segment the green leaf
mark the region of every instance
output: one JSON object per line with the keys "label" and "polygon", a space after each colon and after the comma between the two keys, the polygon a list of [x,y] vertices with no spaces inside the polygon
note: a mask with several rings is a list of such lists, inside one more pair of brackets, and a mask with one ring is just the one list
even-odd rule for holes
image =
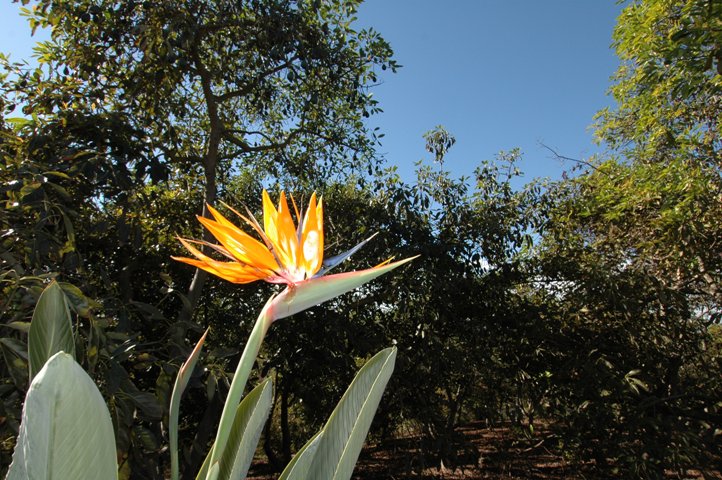
{"label": "green leaf", "polygon": [[4,337],[5,338],[0,338],[0,344],[8,348],[17,356],[22,359],[26,360],[28,359],[27,350],[26,346],[16,339]]}
{"label": "green leaf", "polygon": [[273,403],[272,384],[270,377],[266,379],[249,393],[238,406],[230,432],[228,440],[220,461],[220,469],[218,478],[222,480],[233,480],[245,478],[254,455],[261,432],[269,414]]}
{"label": "green leaf", "polygon": [[396,349],[392,347],[381,351],[366,363],[356,376],[324,427],[316,452],[306,477],[312,479],[345,480],[350,479],[364,441],[387,383],[394,369],[396,354]]}
{"label": "green leaf", "polygon": [[0,338],[0,351],[2,354],[8,374],[12,379],[15,387],[21,391],[25,389],[28,383],[28,371],[27,352],[25,346],[15,339],[9,338]]}
{"label": "green leaf", "polygon": [[14,321],[6,324],[3,326],[25,333],[29,333],[30,327],[30,322]]}
{"label": "green leaf", "polygon": [[26,118],[17,117],[14,117],[10,118],[6,118],[5,121],[13,125],[16,129],[27,125],[32,123],[32,121]]}
{"label": "green leaf", "polygon": [[247,341],[237,367],[224,405],[215,440],[211,452],[210,462],[211,473],[214,466],[219,464],[224,451],[237,414],[238,406],[241,402],[246,383],[248,379],[261,345],[272,319],[269,315],[274,297],[270,297],[259,316]]}
{"label": "green leaf", "polygon": [[26,480],[31,479],[54,480],[81,479],[117,479],[116,450],[111,420],[104,400],[92,380],[69,354],[59,352],[52,356],[34,378],[25,399],[19,436],[7,480]]}
{"label": "green leaf", "polygon": [[171,480],[177,480],[179,475],[178,460],[178,421],[180,400],[185,389],[190,379],[205,341],[208,330],[206,330],[187,359],[179,370],[172,392],[169,410],[169,438],[171,458]]}
{"label": "green leaf", "polygon": [[100,308],[101,304],[89,298],[77,287],[71,283],[63,282],[59,282],[59,284],[62,288],[68,302],[70,308],[76,313],[82,317],[89,317],[91,308]]}
{"label": "green leaf", "polygon": [[28,344],[29,366],[31,380],[43,367],[46,361],[59,351],[64,351],[75,357],[75,345],[73,335],[71,316],[65,295],[57,282],[53,281],[41,294],[33,314],[29,332]]}
{"label": "green leaf", "polygon": [[220,463],[216,462],[210,468],[208,472],[208,475],[206,480],[217,480],[219,477],[219,464]]}
{"label": "green leaf", "polygon": [[206,456],[206,457],[196,476],[196,480],[206,480],[208,476],[212,447]]}
{"label": "green leaf", "polygon": [[308,472],[323,434],[323,429],[313,437],[299,450],[286,467],[279,478],[279,480],[306,480],[308,477]]}

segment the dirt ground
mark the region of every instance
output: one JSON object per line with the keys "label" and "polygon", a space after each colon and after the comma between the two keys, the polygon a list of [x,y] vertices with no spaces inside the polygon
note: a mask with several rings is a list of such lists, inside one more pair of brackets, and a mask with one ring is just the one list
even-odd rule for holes
{"label": "dirt ground", "polygon": [[[384,443],[383,448],[378,445],[368,445],[361,453],[353,478],[355,480],[399,480],[406,479],[425,480],[440,479],[449,480],[474,479],[513,480],[517,479],[554,480],[576,479],[599,480],[610,478],[609,476],[600,476],[592,464],[573,465],[554,452],[555,436],[544,428],[536,430],[535,439],[521,440],[507,426],[488,428],[482,424],[470,424],[458,429],[460,436],[456,452],[457,465],[453,467],[440,464],[440,462],[426,459],[421,455],[420,441],[418,437],[411,436]],[[667,478],[681,480],[703,479],[708,480],[722,480],[721,472],[705,472],[706,478],[700,471],[690,470],[686,472],[668,472]],[[269,480],[277,478],[278,474],[271,473],[264,462],[256,462],[247,477],[252,480]]]}

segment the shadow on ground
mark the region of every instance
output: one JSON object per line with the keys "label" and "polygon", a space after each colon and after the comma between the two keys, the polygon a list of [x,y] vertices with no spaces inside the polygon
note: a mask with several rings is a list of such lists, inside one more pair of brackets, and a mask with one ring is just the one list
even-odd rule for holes
{"label": "shadow on ground", "polygon": [[[520,439],[518,433],[514,433],[509,425],[489,427],[481,423],[472,423],[458,429],[458,440],[455,444],[456,466],[445,466],[439,461],[422,454],[422,445],[419,437],[409,436],[367,446],[362,452],[352,479],[357,480],[400,480],[404,479],[427,480],[437,479],[452,480],[492,479],[501,480],[531,479],[536,480],[560,480],[575,479],[598,480],[613,478],[606,474],[600,474],[593,463],[572,464],[554,451],[557,437],[544,425],[537,429],[533,439]],[[722,480],[722,475],[719,471],[705,472],[706,478],[701,471],[689,470],[685,472],[668,472],[667,478],[683,480],[701,479],[708,480]],[[269,480],[277,478],[279,474],[270,472],[267,464],[259,460],[252,468],[248,478],[252,480]]]}

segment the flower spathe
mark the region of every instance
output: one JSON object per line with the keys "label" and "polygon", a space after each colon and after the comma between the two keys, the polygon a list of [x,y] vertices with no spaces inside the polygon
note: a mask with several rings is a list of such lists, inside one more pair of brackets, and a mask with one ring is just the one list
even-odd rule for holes
{"label": "flower spathe", "polygon": [[395,262],[386,262],[373,268],[318,277],[298,283],[292,288],[287,288],[272,300],[266,313],[271,321],[287,317],[300,312],[350,291],[412,260],[417,257],[411,257]]}
{"label": "flower spathe", "polygon": [[[323,275],[329,270],[345,260],[367,242],[370,238],[344,253],[324,261],[323,200],[317,200],[315,193],[311,196],[308,207],[302,219],[293,201],[296,217],[300,219],[298,226],[294,223],[285,193],[281,192],[277,209],[267,193],[263,190],[263,229],[250,212],[245,216],[233,211],[258,234],[260,241],[245,232],[209,205],[208,209],[214,219],[198,217],[199,221],[213,234],[219,244],[195,240],[179,239],[195,258],[171,257],[177,260],[194,266],[234,283],[248,283],[258,280],[287,285],[286,289],[272,299],[264,310],[268,322],[289,316],[324,302],[351,290],[411,260],[415,257],[395,262],[386,261],[374,268],[331,275]],[[216,251],[229,261],[222,261],[209,257],[193,246],[193,243],[205,245]]]}

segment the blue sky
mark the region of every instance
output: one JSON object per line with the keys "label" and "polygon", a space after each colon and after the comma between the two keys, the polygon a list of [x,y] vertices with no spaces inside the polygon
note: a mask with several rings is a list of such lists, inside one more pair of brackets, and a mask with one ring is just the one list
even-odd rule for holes
{"label": "blue sky", "polygon": [[[358,13],[358,27],[373,27],[389,41],[402,68],[397,73],[381,72],[380,84],[372,90],[385,112],[370,118],[370,126],[379,126],[385,135],[381,149],[389,164],[397,165],[404,179],[413,179],[414,162],[430,156],[424,149],[423,133],[441,124],[456,137],[457,142],[446,158],[445,164],[456,175],[470,175],[481,160],[494,158],[497,151],[520,147],[525,156],[522,165],[526,180],[540,176],[558,177],[572,165],[562,164],[539,144],[544,143],[565,156],[580,158],[602,151],[593,142],[590,126],[596,111],[612,103],[606,92],[618,61],[610,48],[612,31],[622,6],[612,0],[397,0],[366,0]],[[30,57],[33,41],[25,21],[18,14],[19,4],[0,1],[0,51],[11,54],[14,60]]]}
{"label": "blue sky", "polygon": [[397,74],[384,74],[374,93],[384,111],[370,122],[386,133],[382,150],[390,163],[398,165],[404,177],[412,174],[414,161],[430,156],[424,149],[423,133],[440,124],[455,135],[457,142],[446,158],[445,165],[458,175],[470,175],[481,160],[493,159],[497,151],[520,147],[524,155],[523,168],[526,180],[539,176],[557,177],[572,165],[563,165],[539,144],[544,143],[565,156],[581,158],[604,150],[594,145],[590,127],[595,112],[613,103],[606,93],[618,62],[610,47],[612,31],[622,7],[612,0],[457,0],[442,2],[431,0],[367,0],[358,13],[360,25],[374,27],[392,45],[398,62],[404,66]]}

